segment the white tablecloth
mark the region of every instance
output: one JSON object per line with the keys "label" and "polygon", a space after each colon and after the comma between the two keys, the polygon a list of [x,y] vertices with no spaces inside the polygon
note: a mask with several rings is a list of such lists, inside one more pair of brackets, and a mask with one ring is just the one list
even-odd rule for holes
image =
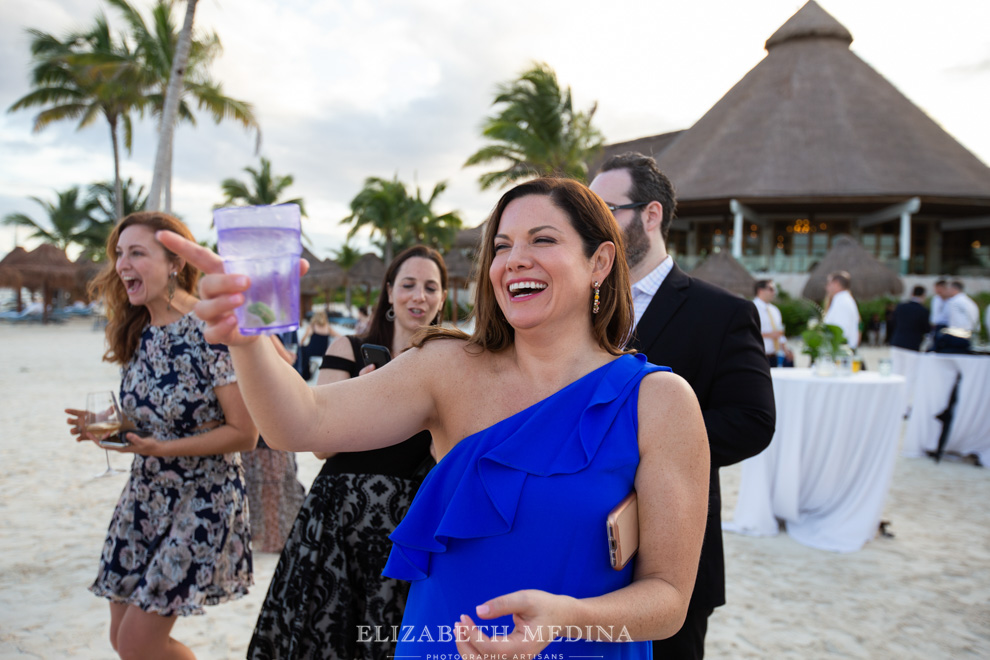
{"label": "white tablecloth", "polygon": [[790,537],[807,546],[840,552],[857,551],[876,534],[894,468],[903,409],[904,377],[895,375],[884,377],[874,372],[834,377],[817,377],[808,369],[772,369],[777,418],[775,435],[767,450],[743,462],[739,496],[733,519],[722,524],[725,530],[760,536],[776,535],[782,520]]}
{"label": "white tablecloth", "polygon": [[910,387],[911,411],[906,430],[903,451],[903,455],[915,457],[924,456],[926,451],[936,451],[943,424],[934,417],[946,409],[957,375],[961,375],[957,401],[945,451],[966,455],[976,454],[984,465],[990,465],[990,356],[957,355],[926,353],[918,355],[914,362]]}

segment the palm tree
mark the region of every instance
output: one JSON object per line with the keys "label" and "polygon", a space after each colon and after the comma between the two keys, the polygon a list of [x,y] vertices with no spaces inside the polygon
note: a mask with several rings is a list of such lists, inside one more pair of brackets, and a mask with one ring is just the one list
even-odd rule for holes
{"label": "palm tree", "polygon": [[345,272],[344,287],[345,285],[345,305],[350,312],[352,306],[351,297],[351,284],[349,279],[348,272],[360,258],[361,253],[346,241],[343,245],[332,253],[333,260],[337,262]]}
{"label": "palm tree", "polygon": [[56,191],[57,201],[52,203],[33,196],[29,197],[44,209],[47,216],[47,222],[40,222],[22,213],[7,214],[3,220],[3,224],[28,227],[35,231],[29,238],[39,238],[63,251],[72,243],[85,245],[85,234],[92,220],[91,212],[97,207],[93,201],[81,199],[79,186],[76,186],[61,192]]}
{"label": "palm tree", "polygon": [[442,181],[435,186],[428,199],[422,199],[420,188],[417,185],[416,196],[413,202],[413,212],[409,225],[409,245],[420,243],[427,244],[441,252],[447,252],[453,244],[457,233],[463,224],[458,211],[453,211],[438,215],[432,207],[436,199],[447,189],[447,181]]}
{"label": "palm tree", "polygon": [[123,128],[124,145],[130,153],[132,142],[132,126],[130,112],[143,106],[144,102],[141,92],[144,82],[141,71],[126,43],[114,38],[104,15],[100,14],[90,32],[70,34],[64,41],[39,30],[30,30],[33,65],[31,79],[34,89],[11,106],[8,112],[35,107],[43,108],[35,118],[34,131],[40,131],[55,121],[79,119],[78,128],[90,126],[101,114],[109,124],[113,151],[115,184],[119,201],[121,184],[118,128]]}
{"label": "palm tree", "polygon": [[353,224],[348,234],[348,239],[352,238],[360,229],[366,227],[370,229],[372,236],[376,235],[380,236],[385,264],[391,263],[397,242],[401,242],[408,231],[412,212],[413,201],[409,196],[405,186],[396,176],[392,181],[376,177],[366,178],[363,188],[350,203],[351,214],[340,221],[344,224]]}
{"label": "palm tree", "polygon": [[[178,58],[180,37],[185,35],[185,24],[182,35],[178,32],[172,11],[172,1],[158,0],[152,9],[150,26],[128,0],[108,0],[122,13],[130,28],[132,37],[137,45],[136,53],[148,77],[154,81],[146,97],[159,121],[160,131],[172,128],[161,120],[166,111],[173,68],[180,68],[182,74],[176,86],[176,118],[196,126],[196,119],[188,100],[195,100],[199,109],[208,111],[216,124],[225,119],[234,119],[248,129],[255,129],[260,143],[260,129],[250,104],[224,95],[221,84],[211,79],[208,69],[222,50],[219,36],[214,32],[191,36],[192,15],[195,10],[195,0],[188,4],[186,18],[189,27],[188,60],[180,67]],[[172,136],[162,143],[164,163],[160,181],[165,197],[164,209],[169,213],[171,208]],[[154,186],[154,180],[150,197],[156,200]]]}
{"label": "palm tree", "polygon": [[587,177],[587,162],[603,146],[603,136],[592,124],[596,103],[586,112],[574,111],[570,87],[561,90],[555,72],[545,63],[537,63],[511,83],[499,85],[493,105],[504,104],[499,112],[484,121],[482,135],[494,141],[468,158],[464,167],[482,164],[509,162],[505,169],[482,174],[479,178],[481,189],[487,189],[496,185],[503,187],[519,180],[546,175],[565,176],[585,181]]}
{"label": "palm tree", "polygon": [[88,190],[88,201],[93,204],[92,221],[88,228],[83,231],[78,242],[83,245],[82,257],[89,260],[102,261],[105,256],[105,247],[108,236],[119,219],[135,212],[145,210],[148,198],[143,185],[137,186],[131,177],[122,183],[122,215],[118,217],[115,213],[117,209],[115,187],[112,182],[102,182],[91,184]]}
{"label": "palm tree", "polygon": [[298,204],[302,215],[306,215],[302,198],[287,200],[279,200],[284,190],[293,184],[294,180],[292,175],[281,176],[271,174],[271,161],[261,156],[260,162],[262,166],[257,170],[251,167],[244,168],[251,176],[247,184],[232,178],[225,179],[221,184],[225,199],[222,206],[287,204],[292,203]]}

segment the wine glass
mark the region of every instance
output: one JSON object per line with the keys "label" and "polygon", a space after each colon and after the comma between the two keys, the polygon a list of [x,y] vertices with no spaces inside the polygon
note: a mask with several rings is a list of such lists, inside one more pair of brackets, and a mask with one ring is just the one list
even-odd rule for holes
{"label": "wine glass", "polygon": [[[85,430],[99,442],[119,433],[122,425],[122,417],[114,393],[109,391],[87,393],[85,424]],[[115,469],[110,465],[109,450],[105,448],[107,470],[95,476],[99,478],[120,474],[124,471]]]}

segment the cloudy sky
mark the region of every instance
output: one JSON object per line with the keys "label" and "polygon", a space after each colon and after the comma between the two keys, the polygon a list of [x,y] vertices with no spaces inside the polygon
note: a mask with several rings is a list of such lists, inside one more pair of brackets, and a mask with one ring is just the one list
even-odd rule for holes
{"label": "cloudy sky", "polygon": [[[482,145],[478,127],[490,111],[495,86],[516,76],[535,60],[549,63],[583,109],[597,102],[596,122],[610,143],[690,127],[765,55],[764,41],[804,3],[800,0],[709,0],[676,2],[539,0],[505,4],[457,0],[199,0],[196,28],[217,30],[225,50],[212,69],[227,94],[253,103],[263,131],[262,154],[271,159],[276,173],[296,176],[288,194],[304,197],[310,217],[303,222],[319,257],[341,245],[348,227],[337,224],[368,175],[418,182],[427,194],[436,182],[447,179],[450,186],[435,208],[439,211],[460,210],[469,227],[481,222],[499,195],[480,191],[475,181],[485,168],[461,168],[465,159]],[[988,0],[820,0],[820,4],[853,33],[853,50],[986,163],[990,163],[990,8]],[[0,216],[19,211],[42,220],[42,211],[28,196],[54,200],[54,191],[112,178],[113,164],[106,122],[77,131],[71,121],[32,133],[33,112],[0,113]],[[252,137],[234,124],[216,126],[204,115],[196,128],[183,123],[177,130],[173,208],[200,238],[209,238],[211,207],[222,200],[219,182],[258,162]],[[101,9],[121,28],[119,17],[100,0],[1,0],[0,5],[0,108],[5,109],[29,91],[29,27],[59,35],[88,27]],[[122,162],[123,176],[150,185],[155,145],[154,126],[147,120],[136,127],[133,153]],[[25,242],[26,231],[0,227],[0,255]],[[151,0],[131,0],[137,6],[151,6]]]}

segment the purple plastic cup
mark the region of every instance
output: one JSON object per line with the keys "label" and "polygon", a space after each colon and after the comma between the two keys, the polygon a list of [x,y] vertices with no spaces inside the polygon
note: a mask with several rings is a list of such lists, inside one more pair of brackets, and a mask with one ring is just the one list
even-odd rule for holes
{"label": "purple plastic cup", "polygon": [[246,302],[235,310],[240,330],[243,335],[274,334],[295,330],[299,328],[300,292],[299,262],[302,250],[301,239],[300,208],[295,203],[272,206],[231,207],[214,210],[214,222],[218,232],[218,251],[223,260],[225,272],[249,275],[252,284],[245,294]]}

